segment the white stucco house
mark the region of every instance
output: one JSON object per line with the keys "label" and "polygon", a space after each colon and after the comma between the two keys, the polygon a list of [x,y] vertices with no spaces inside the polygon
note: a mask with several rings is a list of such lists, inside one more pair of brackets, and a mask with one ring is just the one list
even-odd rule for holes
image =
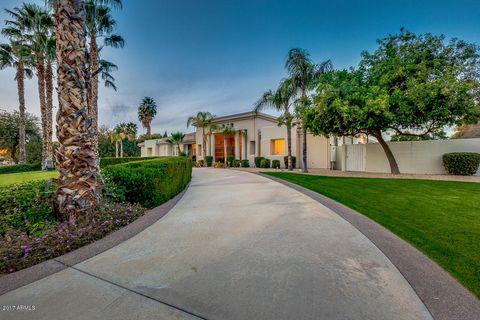
{"label": "white stucco house", "polygon": [[[246,112],[237,114],[215,117],[213,123],[217,125],[220,129],[225,126],[233,127],[234,135],[226,137],[227,149],[227,156],[234,155],[238,160],[249,159],[250,166],[254,166],[254,157],[261,156],[272,160],[276,159],[280,160],[281,167],[284,167],[284,158],[287,154],[287,131],[285,126],[278,126],[277,117],[263,113]],[[308,134],[307,138],[308,148],[307,159],[309,168],[330,168],[331,162],[331,149],[329,139],[324,137],[318,137]],[[141,149],[141,156],[167,156],[176,155],[176,148],[167,143],[167,138],[152,140],[147,140],[139,145]],[[206,156],[213,156],[213,162],[224,162],[224,135],[220,132],[211,132],[206,135]],[[203,131],[199,129],[186,135],[181,149],[190,155],[195,155],[198,160],[205,160],[203,149]],[[301,168],[302,160],[301,146],[302,132],[294,127],[292,131],[292,155],[296,157],[297,168]]]}

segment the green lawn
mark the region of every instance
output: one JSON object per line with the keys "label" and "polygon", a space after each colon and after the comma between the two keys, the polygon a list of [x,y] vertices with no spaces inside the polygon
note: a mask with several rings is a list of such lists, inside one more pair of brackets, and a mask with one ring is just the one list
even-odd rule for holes
{"label": "green lawn", "polygon": [[0,175],[0,186],[30,181],[46,179],[55,178],[59,175],[57,171],[32,171],[30,172],[22,172],[18,173],[4,174]]}
{"label": "green lawn", "polygon": [[270,172],[266,174],[292,182],[317,192],[342,203],[367,216],[390,230],[426,254],[454,276],[478,297],[480,297],[480,184],[474,183],[426,180],[380,179],[310,176],[298,174]]}

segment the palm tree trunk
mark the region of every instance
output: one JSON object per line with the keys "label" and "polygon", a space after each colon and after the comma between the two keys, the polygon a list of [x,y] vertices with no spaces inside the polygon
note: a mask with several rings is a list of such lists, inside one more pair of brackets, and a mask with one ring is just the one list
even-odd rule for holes
{"label": "palm tree trunk", "polygon": [[46,107],[45,84],[45,72],[44,59],[38,52],[35,56],[36,61],[36,65],[38,85],[38,89],[40,109],[41,113],[42,133],[42,170],[46,170],[48,168],[47,157],[48,159],[47,153],[47,149],[46,145],[47,141],[47,130],[48,132],[47,125]]}
{"label": "palm tree trunk", "polygon": [[53,168],[53,155],[52,138],[53,134],[52,130],[53,115],[52,117],[53,109],[53,70],[51,61],[47,61],[45,73],[46,97],[45,123],[46,126],[45,141],[46,164],[48,168]]}
{"label": "palm tree trunk", "polygon": [[292,171],[293,170],[292,157],[292,147],[291,128],[291,124],[287,124],[287,163],[288,171]]}
{"label": "palm tree trunk", "polygon": [[149,122],[146,127],[147,131],[147,135],[151,135],[151,126],[150,122]]}
{"label": "palm tree trunk", "polygon": [[207,156],[206,151],[206,138],[205,129],[206,128],[202,127],[203,146],[203,155],[204,163],[204,167],[207,167],[206,156]]}
{"label": "palm tree trunk", "polygon": [[83,0],[57,0],[55,5],[56,35],[56,54],[58,61],[57,75],[59,108],[57,115],[57,137],[60,144],[56,157],[57,168],[60,173],[58,180],[59,185],[55,195],[55,211],[74,220],[79,212],[93,208],[98,202],[99,198],[97,191],[97,179],[99,172],[97,155],[93,149],[91,123],[87,110],[86,69],[86,48]]}
{"label": "palm tree trunk", "polygon": [[385,140],[384,140],[380,131],[376,131],[372,132],[372,134],[378,141],[382,147],[385,153],[391,169],[391,173],[394,174],[400,174],[399,168],[393,153],[388,145]]}
{"label": "palm tree trunk", "polygon": [[25,109],[24,86],[24,67],[23,63],[17,63],[17,70],[16,77],[18,93],[19,103],[19,163],[26,163],[25,132]]}
{"label": "palm tree trunk", "polygon": [[303,144],[302,142],[303,157],[302,162],[303,160],[302,172],[308,172],[307,163],[307,131],[304,125],[302,127],[302,132],[303,138],[302,136]]}
{"label": "palm tree trunk", "polygon": [[121,140],[119,141],[120,147],[120,158],[123,158],[123,140]]}
{"label": "palm tree trunk", "polygon": [[88,103],[89,108],[88,112],[90,117],[92,121],[92,129],[94,133],[93,138],[93,145],[94,149],[98,154],[98,75],[97,71],[99,70],[99,59],[98,48],[96,40],[96,34],[90,30],[90,71],[88,97],[89,105]]}
{"label": "palm tree trunk", "polygon": [[115,143],[115,157],[118,158],[119,156],[118,140],[116,140]]}

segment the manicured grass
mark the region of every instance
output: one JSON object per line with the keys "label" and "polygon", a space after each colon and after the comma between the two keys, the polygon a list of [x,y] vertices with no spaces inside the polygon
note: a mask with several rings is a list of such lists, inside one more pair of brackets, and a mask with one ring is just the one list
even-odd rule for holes
{"label": "manicured grass", "polygon": [[37,171],[25,172],[6,174],[0,175],[0,186],[2,186],[19,183],[30,181],[40,180],[45,179],[55,178],[58,176],[58,172],[54,170],[50,171]]}
{"label": "manicured grass", "polygon": [[346,205],[363,214],[387,228],[426,254],[455,277],[478,297],[480,297],[480,184],[474,183],[426,180],[380,179],[314,176],[288,173],[277,173],[269,172],[265,174],[292,182],[322,194]]}

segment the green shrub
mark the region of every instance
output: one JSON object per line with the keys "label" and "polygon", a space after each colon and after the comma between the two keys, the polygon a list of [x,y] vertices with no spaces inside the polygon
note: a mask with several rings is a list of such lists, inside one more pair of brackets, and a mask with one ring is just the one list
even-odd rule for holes
{"label": "green shrub", "polygon": [[229,167],[234,167],[235,161],[235,157],[232,155],[231,155],[227,157],[227,163]]}
{"label": "green shrub", "polygon": [[270,159],[267,159],[265,158],[261,160],[260,164],[260,168],[270,168]]}
{"label": "green shrub", "polygon": [[242,160],[241,161],[241,167],[246,168],[247,168],[251,165],[249,165],[249,160],[245,159],[244,159]]}
{"label": "green shrub", "polygon": [[254,159],[255,167],[260,168],[261,168],[261,160],[266,159],[263,157],[255,157]]}
{"label": "green shrub", "polygon": [[158,158],[159,157],[125,157],[121,158],[109,157],[105,157],[100,159],[100,168],[103,168],[112,165],[131,162],[136,161],[143,161],[150,160]]}
{"label": "green shrub", "polygon": [[213,162],[213,156],[206,156],[205,159],[206,162],[208,167],[211,167]]}
{"label": "green shrub", "polygon": [[153,207],[162,204],[176,195],[184,189],[191,179],[192,163],[190,157],[167,157],[146,161],[139,161],[109,166],[105,168],[104,173],[107,176],[118,186],[124,188],[124,195],[126,200],[131,203],[138,203],[146,207]]}
{"label": "green shrub", "polygon": [[193,155],[191,156],[192,162],[196,162],[196,155]]}
{"label": "green shrub", "polygon": [[[292,168],[295,168],[296,166],[296,157],[294,156],[290,157],[292,158]],[[285,168],[288,168],[288,156],[285,156],[284,159]]]}
{"label": "green shrub", "polygon": [[272,160],[272,168],[275,168],[280,169],[280,160]]}
{"label": "green shrub", "polygon": [[446,170],[449,174],[458,175],[472,175],[476,173],[479,167],[480,163],[480,153],[469,153],[465,152],[461,153],[448,153],[443,155],[443,164]]}
{"label": "green shrub", "polygon": [[5,174],[22,172],[35,171],[41,170],[41,165],[40,163],[36,163],[34,164],[19,164],[4,166],[0,166],[0,174]]}

